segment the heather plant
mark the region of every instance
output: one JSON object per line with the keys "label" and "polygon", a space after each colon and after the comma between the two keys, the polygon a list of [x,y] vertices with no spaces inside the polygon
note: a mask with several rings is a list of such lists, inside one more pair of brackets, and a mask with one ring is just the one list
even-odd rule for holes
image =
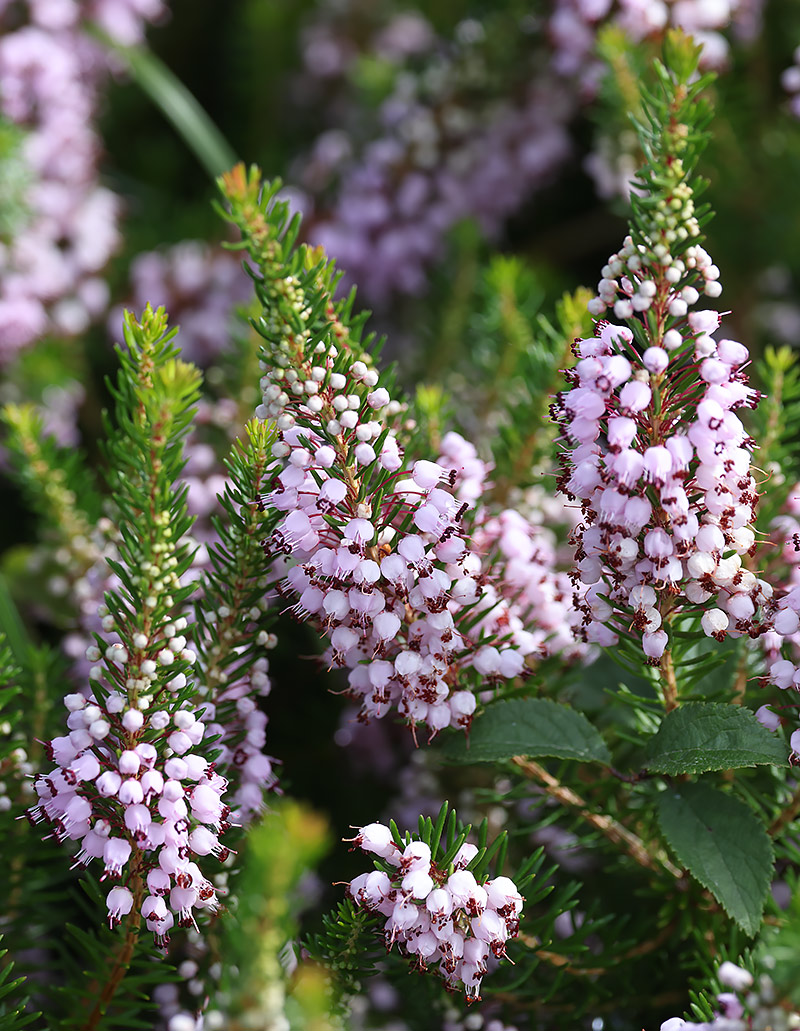
{"label": "heather plant", "polygon": [[[7,467],[36,530],[6,555],[0,587],[0,820],[7,849],[0,964],[0,1029],[443,1028],[447,1031],[582,1028],[743,1031],[799,1027],[797,906],[800,733],[794,694],[800,687],[799,375],[791,349],[745,344],[724,294],[727,260],[705,236],[711,214],[701,173],[713,122],[715,36],[704,53],[674,25],[714,33],[746,6],[559,3],[543,23],[515,15],[526,60],[552,43],[551,63],[535,74],[569,79],[585,104],[598,83],[592,36],[605,18],[600,52],[612,66],[603,101],[629,117],[637,160],[626,223],[588,290],[513,255],[489,255],[466,228],[459,265],[416,360],[422,372],[413,385],[405,355],[391,365],[350,281],[410,288],[402,251],[366,248],[343,270],[313,239],[280,183],[238,163],[217,180],[228,252],[191,244],[141,256],[132,272],[137,308],[110,322],[122,336],[88,456],[46,421],[53,413],[10,390],[2,412]],[[516,89],[521,63],[496,80],[469,77],[503,37],[503,18],[461,24],[453,47],[442,49],[429,22],[411,16],[377,37],[382,62],[419,62],[416,80],[393,74],[379,101],[391,107],[406,88],[442,114],[472,81],[486,127],[443,121],[443,134],[489,175],[496,138],[522,146],[491,181],[501,193],[524,157],[519,125],[542,145],[527,100],[546,118],[548,91]],[[9,127],[0,157],[14,172],[1,224],[21,254],[30,217],[16,177],[21,129]],[[93,5],[88,13],[117,43],[133,43],[156,5],[130,13],[130,39],[110,20],[122,7]],[[117,50],[156,100],[176,87],[138,52]],[[537,164],[528,186],[491,200],[494,223],[541,183]],[[354,170],[337,197],[372,204]],[[414,286],[439,244],[415,252]],[[552,113],[559,139],[578,100]],[[447,218],[486,214],[466,197]],[[55,30],[45,4],[24,15]],[[411,222],[432,210],[406,197]],[[198,146],[196,111],[182,129]],[[34,368],[39,344],[19,338]],[[406,139],[419,165],[425,140]],[[244,318],[226,337],[233,306]]]}
{"label": "heather plant", "polygon": [[118,44],[129,45],[141,42],[146,24],[164,15],[165,9],[160,0],[132,3],[101,0],[96,3],[63,3],[56,8],[36,3],[3,6],[0,16],[0,75],[3,81],[0,115],[4,151],[10,151],[11,179],[4,181],[3,218],[2,291],[0,298],[0,361],[6,365],[18,351],[50,332],[63,337],[78,336],[104,312],[109,292],[101,272],[119,245],[120,198],[101,183],[97,159],[100,148],[96,124],[101,88],[115,64],[108,47],[98,42],[98,32]]}

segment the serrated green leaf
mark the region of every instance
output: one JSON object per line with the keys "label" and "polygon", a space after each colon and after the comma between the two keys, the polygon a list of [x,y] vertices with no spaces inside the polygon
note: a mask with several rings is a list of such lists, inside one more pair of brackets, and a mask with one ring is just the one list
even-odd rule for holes
{"label": "serrated green leaf", "polygon": [[511,699],[489,706],[484,713],[473,722],[468,741],[454,737],[446,740],[441,752],[448,760],[465,763],[497,761],[519,755],[533,757],[553,757],[610,763],[610,753],[600,734],[583,714],[566,706],[547,699]]}
{"label": "serrated green leaf", "polygon": [[761,725],[750,710],[737,705],[722,703],[688,702],[666,715],[658,731],[648,742],[645,748],[643,766],[651,771],[672,775],[728,769],[759,765],[788,765],[788,750],[782,739]]}
{"label": "serrated green leaf", "polygon": [[696,880],[710,891],[733,920],[749,935],[754,936],[759,930],[764,905],[771,879],[774,858],[771,841],[762,823],[749,807],[734,797],[701,783],[685,783],[677,790],[664,791],[658,799],[658,820],[664,837],[680,862]]}

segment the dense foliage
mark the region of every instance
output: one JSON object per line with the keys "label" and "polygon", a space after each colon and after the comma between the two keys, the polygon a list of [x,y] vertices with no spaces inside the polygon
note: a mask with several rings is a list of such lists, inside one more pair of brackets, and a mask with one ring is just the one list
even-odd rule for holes
{"label": "dense foliage", "polygon": [[800,722],[800,464],[798,120],[800,11],[782,0],[562,0],[464,5],[361,0],[195,5],[148,0],[27,0],[0,6],[0,313],[4,545],[0,562],[0,817],[7,868],[1,893],[0,1029],[340,1029],[754,1031],[799,1027]]}

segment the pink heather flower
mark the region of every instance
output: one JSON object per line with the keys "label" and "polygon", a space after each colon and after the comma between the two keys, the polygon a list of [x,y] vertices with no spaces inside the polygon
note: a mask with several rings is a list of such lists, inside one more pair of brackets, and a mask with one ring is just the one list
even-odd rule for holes
{"label": "pink heather flower", "polygon": [[[456,434],[446,434],[440,461],[417,460],[406,478],[396,476],[396,462],[380,465],[371,442],[381,436],[395,444],[380,453],[403,457],[394,423],[395,404],[363,361],[350,361],[341,373],[335,355],[315,353],[296,370],[304,393],[285,393],[266,376],[261,414],[274,418],[283,431],[275,453],[281,466],[273,491],[262,500],[282,516],[265,545],[270,556],[293,555],[280,590],[296,599],[289,611],[316,624],[330,641],[329,662],[349,669],[349,692],[361,702],[361,719],[379,718],[394,708],[413,726],[423,721],[433,735],[448,726],[467,728],[476,703],[473,696],[452,686],[463,677],[515,677],[523,671],[525,655],[533,649],[523,625],[524,605],[499,604],[478,552],[468,547],[462,522],[473,497],[479,496],[487,470],[471,445]],[[487,613],[469,639],[459,632],[459,619],[473,620],[485,608]],[[353,492],[382,499],[380,508],[355,500]],[[507,634],[509,625],[513,631],[501,654],[492,641]],[[509,598],[519,595],[519,583],[507,586]],[[308,405],[308,385],[321,405]]]}
{"label": "pink heather flower", "polygon": [[[756,400],[742,373],[748,350],[734,340],[716,343],[710,335],[720,326],[717,312],[688,310],[699,298],[701,285],[708,296],[716,296],[719,272],[702,248],[692,245],[679,260],[667,256],[651,267],[648,251],[628,238],[620,252],[610,258],[597,291],[605,309],[620,291],[663,306],[668,330],[640,355],[630,328],[599,323],[596,337],[578,342],[570,389],[558,396],[557,415],[565,451],[560,489],[582,505],[582,521],[572,536],[576,546],[575,603],[585,616],[582,631],[587,642],[609,644],[617,640],[617,631],[640,633],[647,660],[657,665],[669,643],[669,623],[678,611],[694,612],[705,634],[718,638],[764,633],[773,615],[755,589],[755,578],[744,569],[741,558],[756,541],[751,526],[758,493],[750,469],[750,441],[735,410]],[[643,607],[636,599],[642,587],[662,588],[671,587]],[[694,336],[695,354],[688,356],[680,344]],[[780,616],[780,627],[795,628],[792,616]],[[654,390],[660,399],[657,418],[653,413]],[[661,606],[669,596],[669,618]],[[635,609],[633,623],[626,610]]]}
{"label": "pink heather flower", "polygon": [[477,856],[479,850],[473,843],[465,842],[458,851],[454,857],[453,864],[455,869],[465,869],[471,860]]}
{"label": "pink heather flower", "polygon": [[121,876],[122,868],[127,862],[131,854],[132,848],[129,842],[120,838],[110,838],[105,842],[103,855],[105,863],[105,871],[103,876],[109,876],[117,878]]}
{"label": "pink heather flower", "polygon": [[642,645],[644,653],[649,659],[657,660],[660,659],[664,652],[668,643],[668,636],[663,630],[657,630],[651,633],[645,632],[642,637]]}
{"label": "pink heather flower", "polygon": [[724,961],[720,967],[717,975],[721,984],[737,991],[745,991],[753,985],[754,980],[752,974],[748,971],[735,965],[729,961]]}
{"label": "pink heather flower", "polygon": [[[193,908],[212,908],[216,905],[214,889],[191,860],[193,855],[213,853],[223,860],[228,852],[219,842],[219,833],[227,828],[229,811],[221,797],[227,784],[202,755],[186,750],[167,758],[164,752],[177,733],[186,737],[192,749],[201,743],[207,729],[197,712],[178,708],[171,717],[156,710],[149,719],[162,730],[172,720],[179,729],[165,739],[162,733],[153,742],[139,739],[148,728],[146,717],[113,688],[99,697],[66,695],[69,737],[53,739],[49,751],[57,766],[46,776],[40,776],[34,784],[39,803],[30,810],[31,819],[50,823],[57,838],[79,841],[75,864],[87,864],[96,858],[104,864],[101,879],[125,880],[135,850],[151,895],[181,900],[173,915],[151,901],[144,915],[160,946],[164,946],[175,916],[183,923],[194,923]],[[261,746],[257,734],[253,742],[243,742],[242,765],[253,781],[261,783],[270,776],[268,761],[254,750]],[[122,885],[108,893],[109,915],[112,924],[131,911],[134,895]],[[176,647],[169,653],[184,656],[188,649],[181,631],[186,621],[178,620],[161,631]],[[125,649],[112,641],[105,655],[111,669],[132,662]],[[136,674],[155,681],[162,675],[154,662],[151,669],[136,659]],[[189,894],[174,893],[185,882],[196,885]],[[143,719],[129,720],[126,728],[124,718],[135,710]],[[213,703],[204,703],[203,716],[213,711]],[[260,671],[252,666],[250,675],[255,681]],[[154,652],[162,643],[155,639],[151,642]],[[99,723],[104,727],[102,735],[94,732]],[[245,704],[241,714],[253,713]]]}
{"label": "pink heather flower", "polygon": [[112,927],[124,917],[130,913],[133,906],[134,897],[131,891],[125,887],[118,886],[111,889],[107,897],[107,904],[109,916],[109,923]]}
{"label": "pink heather flower", "polygon": [[423,490],[428,490],[436,486],[444,476],[444,471],[437,463],[421,460],[415,463],[412,470],[412,477],[415,483]]}
{"label": "pink heather flower", "polygon": [[673,470],[673,457],[668,446],[656,445],[645,450],[642,460],[646,479],[654,483],[657,488],[663,488]]}
{"label": "pink heather flower", "polygon": [[725,612],[717,608],[706,610],[702,617],[701,624],[703,629],[707,636],[714,637],[720,640],[724,639],[724,637],[729,625],[729,619]]}
{"label": "pink heather flower", "polygon": [[638,413],[647,408],[650,403],[652,395],[650,387],[645,383],[639,380],[635,380],[625,385],[619,395],[619,402],[623,411],[632,414]]}
{"label": "pink heather flower", "polygon": [[398,850],[389,828],[381,824],[374,823],[361,828],[354,841],[356,846],[360,847],[363,851],[373,852],[381,857],[386,858],[396,854]]}
{"label": "pink heather flower", "polygon": [[782,723],[779,715],[771,710],[768,705],[762,705],[756,710],[755,715],[759,722],[770,731],[774,731],[778,729]]}
{"label": "pink heather flower", "polygon": [[661,347],[650,347],[643,354],[642,359],[644,367],[651,373],[657,375],[663,373],[666,369],[669,362],[669,354]]}
{"label": "pink heather flower", "polygon": [[[348,886],[348,893],[356,904],[386,917],[384,932],[387,948],[397,946],[420,970],[433,969],[452,987],[461,987],[469,999],[477,999],[489,956],[500,958],[506,955],[506,942],[517,935],[523,900],[511,878],[501,877],[479,884],[472,873],[458,867],[448,878],[424,841],[410,841],[396,860],[397,870],[391,875],[378,871],[356,877]],[[365,851],[375,852],[374,844],[385,841],[387,828],[374,823],[363,829],[355,840]],[[465,864],[478,850],[472,845],[463,845],[459,854]]]}

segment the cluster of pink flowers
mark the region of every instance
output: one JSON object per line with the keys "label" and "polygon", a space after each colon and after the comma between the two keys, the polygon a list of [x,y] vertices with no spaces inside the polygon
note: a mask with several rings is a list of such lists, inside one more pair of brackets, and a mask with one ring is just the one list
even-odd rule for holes
{"label": "cluster of pink flowers", "polygon": [[476,130],[479,115],[456,107],[451,116],[441,114],[424,98],[401,96],[394,98],[388,134],[369,145],[361,163],[350,162],[337,169],[339,181],[335,206],[311,216],[309,238],[335,257],[372,303],[384,303],[396,292],[419,294],[426,289],[428,267],[442,256],[446,232],[462,218],[475,218],[489,237],[497,237],[506,218],[549,181],[571,150],[566,126],[575,109],[568,96],[545,77],[532,81],[521,100],[493,105],[491,120]]}
{"label": "cluster of pink flowers", "polygon": [[[137,43],[142,37],[144,23],[160,17],[166,9],[160,0],[99,0],[95,2],[29,0],[25,4],[4,5],[0,15],[0,112],[23,131],[22,156],[26,169],[22,201],[26,210],[24,227],[0,252],[0,362],[8,361],[20,349],[48,332],[64,336],[80,334],[107,306],[107,285],[99,274],[119,243],[117,224],[120,208],[118,197],[99,183],[97,163],[102,148],[94,126],[99,86],[108,75],[110,58],[105,49],[85,32],[86,24],[95,24],[119,43]],[[13,28],[2,33],[4,18],[13,17]]]}
{"label": "cluster of pink flowers", "polygon": [[692,246],[676,261],[661,244],[651,254],[627,241],[622,252],[608,260],[593,308],[595,315],[610,305],[619,319],[653,311],[662,328],[650,347],[641,344],[630,328],[600,322],[597,337],[576,342],[578,363],[570,374],[571,388],[559,396],[555,411],[564,435],[564,470],[560,483],[567,496],[580,501],[584,519],[573,535],[577,549],[577,603],[584,613],[586,639],[606,645],[616,643],[618,630],[631,626],[642,633],[644,653],[657,663],[669,642],[664,621],[681,611],[698,613],[704,633],[721,641],[727,634],[757,636],[767,628],[763,620],[773,589],[743,565],[742,558],[754,545],[753,516],[758,493],[750,468],[752,443],[735,410],[755,404],[759,396],[748,385],[744,368],[750,359],[746,348],[736,341],[712,338],[720,323],[719,315],[711,310],[687,311],[700,298],[696,283],[711,297],[719,294],[718,271],[701,247]]}
{"label": "cluster of pink flowers", "polygon": [[298,599],[291,610],[298,617],[311,620],[330,637],[327,657],[332,665],[349,668],[349,692],[361,702],[361,718],[383,717],[394,705],[412,726],[423,721],[434,734],[448,726],[468,727],[476,702],[471,690],[458,690],[458,682],[470,669],[481,678],[514,678],[523,671],[525,658],[537,644],[521,625],[485,636],[478,624],[483,604],[490,596],[481,557],[467,546],[462,521],[470,505],[457,499],[462,468],[474,477],[475,450],[455,434],[448,437],[446,462],[417,461],[407,470],[393,423],[400,407],[378,383],[378,374],[360,360],[341,362],[336,347],[322,345],[301,368],[278,368],[280,379],[268,374],[263,378],[264,402],[256,414],[276,419],[282,437],[272,453],[284,463],[264,504],[285,514],[264,544],[270,556],[291,556],[292,564],[280,589]]}
{"label": "cluster of pink flowers", "polygon": [[677,1017],[669,1018],[661,1024],[660,1031],[789,1031],[800,1023],[799,1013],[789,1011],[781,1002],[768,975],[760,976],[757,983],[749,971],[726,960],[721,964],[717,975],[720,985],[730,990],[718,993],[716,997],[717,1007],[711,1021],[696,1022]]}
{"label": "cluster of pink flowers", "polygon": [[[203,718],[208,721],[208,738],[217,738],[215,745],[219,752],[215,765],[229,775],[232,789],[229,800],[231,822],[239,826],[247,825],[264,809],[264,795],[277,789],[277,778],[273,771],[273,760],[265,754],[267,715],[259,709],[257,699],[269,695],[271,684],[268,674],[269,664],[267,656],[260,656],[243,672],[238,672],[215,692],[212,701],[202,700]],[[266,649],[272,649],[277,642],[275,635],[262,631],[256,637],[256,644]]]}
{"label": "cluster of pink flowers", "polygon": [[[230,783],[231,822],[243,826],[264,808],[264,795],[276,789],[277,782],[271,760],[265,753],[267,716],[259,709],[257,699],[268,695],[271,688],[268,657],[261,655],[242,670],[209,671],[203,652],[195,666],[197,697],[208,739],[216,739],[214,747],[219,753],[214,764]],[[122,649],[123,645],[113,630],[112,623],[99,603],[106,593],[119,588],[119,580],[109,567],[109,560],[119,560],[112,522],[104,518],[99,522],[91,541],[84,542],[85,571],[72,588],[80,604],[79,618],[80,630],[65,637],[64,650],[74,660],[73,677],[77,683],[86,676],[96,678],[96,649],[87,643],[100,633],[105,634],[109,649]],[[201,544],[185,577],[186,581],[202,579],[203,570],[209,563],[207,548]],[[256,632],[256,645],[266,651],[276,645],[275,635],[263,630]],[[255,625],[262,620],[270,599],[266,596],[246,617]],[[182,617],[173,624],[181,631],[186,631],[186,618]],[[212,542],[210,531],[201,535],[208,544]],[[224,618],[229,614],[223,610],[217,616]],[[186,641],[182,634],[177,640]]]}
{"label": "cluster of pink flowers", "polygon": [[[269,694],[268,661],[264,651],[275,646],[275,636],[258,628],[270,599],[265,594],[235,618],[238,646],[227,629],[214,649],[203,637],[199,656],[187,638],[191,632],[186,616],[174,614],[146,633],[125,628],[99,599],[125,590],[111,564],[120,561],[118,530],[110,518],[98,522],[91,537],[70,542],[70,559],[81,632],[70,635],[67,650],[80,659],[75,679],[93,687],[66,695],[67,733],[48,744],[56,768],[34,781],[38,803],[29,810],[32,821],[49,823],[57,839],[80,841],[77,863],[104,862],[103,878],[122,879],[106,897],[112,925],[137,905],[160,946],[166,944],[172,924],[193,925],[195,911],[216,908],[215,889],[197,865],[210,852],[224,860],[228,851],[219,837],[231,824],[247,824],[264,806],[264,795],[277,785],[270,758],[264,753],[267,717],[258,707],[258,698]],[[170,570],[176,560],[161,554],[166,586],[176,591],[181,586]],[[212,617],[225,622],[232,614],[219,603]],[[158,605],[158,598],[149,595],[141,599],[145,613]],[[172,547],[193,548],[195,542],[186,536]],[[184,579],[197,579],[204,571],[192,568]],[[148,574],[160,572],[151,562]],[[201,557],[210,564],[205,547]]]}
{"label": "cluster of pink flowers", "polygon": [[[228,344],[236,307],[245,305],[252,298],[252,284],[235,255],[199,241],[187,240],[161,251],[147,252],[139,255],[132,261],[130,272],[132,299],[124,306],[138,311],[147,303],[165,306],[174,324],[179,325],[181,350],[185,359],[204,367],[212,363]],[[110,332],[117,335],[121,309],[114,312],[109,320]]]}
{"label": "cluster of pink flowers", "polygon": [[[565,77],[574,78],[584,99],[593,99],[608,68],[597,52],[598,33],[604,26],[615,25],[635,44],[649,38],[658,39],[669,27],[680,28],[702,45],[701,67],[717,69],[724,67],[728,61],[731,36],[743,40],[752,40],[760,30],[762,0],[578,0],[558,0],[546,27],[553,49],[552,62],[554,70]],[[635,173],[642,159],[636,133],[623,127],[617,132],[600,129],[596,136],[593,148],[584,163],[601,198],[629,197]]]}
{"label": "cluster of pink flowers", "polygon": [[[194,925],[194,910],[214,909],[218,904],[214,888],[195,862],[195,857],[228,855],[218,837],[229,827],[229,810],[222,797],[228,783],[199,751],[207,732],[208,705],[195,709],[181,700],[187,681],[186,673],[175,668],[193,663],[196,655],[183,634],[186,620],[178,619],[163,626],[150,642],[142,633],[135,636],[133,656],[121,643],[110,644],[102,657],[97,645],[89,649],[95,691],[87,695],[76,693],[65,696],[68,734],[53,739],[47,748],[57,766],[35,780],[38,803],[29,810],[31,820],[49,822],[57,839],[79,841],[78,865],[98,858],[105,865],[101,879],[122,880],[106,896],[111,925],[130,912],[137,897],[141,912],[159,945],[164,946],[176,919],[182,926]],[[146,883],[148,895],[139,885]]]}
{"label": "cluster of pink flowers", "polygon": [[[503,82],[503,69],[490,69],[502,85],[500,95],[492,95],[487,42],[502,30],[496,22],[467,19],[455,27],[455,40],[438,40],[431,26],[418,15],[400,15],[380,29],[373,24],[368,46],[391,66],[397,85],[378,110],[379,122],[368,143],[363,140],[364,108],[353,111],[343,84],[359,56],[358,39],[364,38],[364,11],[346,2],[323,14],[306,34],[307,75],[325,88],[302,87],[308,104],[329,103],[336,113],[336,128],[324,132],[292,178],[304,193],[301,204],[308,221],[308,238],[334,256],[373,304],[384,303],[396,293],[420,293],[425,289],[427,268],[441,257],[444,235],[460,219],[471,216],[491,238],[502,232],[504,221],[546,184],[573,150],[567,127],[582,103],[594,99],[606,67],[596,53],[597,33],[603,26],[616,25],[634,42],[660,37],[668,27],[680,27],[703,45],[702,65],[718,69],[727,61],[730,35],[752,40],[760,25],[760,2],[750,0],[559,0],[543,26],[547,49],[536,55],[538,25],[527,17],[516,30],[516,39],[530,40],[518,66],[529,59],[532,71],[521,82]],[[639,158],[627,149],[627,139],[601,138],[586,164],[604,196],[627,191]],[[408,55],[427,58],[423,74],[405,62]],[[337,23],[358,17],[358,33]]]}
{"label": "cluster of pink flowers", "polygon": [[383,860],[374,871],[357,876],[347,888],[356,904],[385,917],[384,931],[387,949],[395,945],[423,971],[438,963],[437,972],[448,987],[462,988],[470,1001],[480,998],[480,987],[491,957],[502,958],[506,955],[506,942],[518,934],[523,899],[511,878],[501,876],[479,883],[467,866],[478,853],[476,846],[465,842],[447,867],[438,864],[428,844],[420,840],[410,840],[402,848],[396,844],[388,827],[375,823],[362,828],[354,840],[357,846]]}
{"label": "cluster of pink flowers", "polygon": [[574,607],[572,585],[567,571],[559,568],[559,561],[553,533],[539,521],[528,517],[516,509],[506,509],[495,515],[476,519],[471,545],[481,553],[494,556],[489,570],[491,575],[480,607],[485,613],[479,625],[487,632],[499,636],[512,630],[517,641],[524,639],[530,654],[541,657],[558,654],[567,660],[584,656],[586,650],[581,641],[581,612]]}
{"label": "cluster of pink flowers", "polygon": [[[465,19],[455,27],[453,39],[438,39],[432,26],[420,15],[403,12],[368,35],[367,53],[384,58],[394,77],[394,88],[380,106],[371,135],[365,139],[366,111],[343,98],[335,83],[355,65],[359,54],[354,39],[364,39],[365,13],[360,4],[336,4],[336,16],[357,20],[358,30],[343,33],[326,10],[307,34],[308,77],[323,82],[325,95],[305,84],[309,104],[328,103],[334,110],[336,127],[323,133],[292,177],[304,194],[307,239],[326,248],[372,304],[384,304],[397,294],[420,294],[427,288],[427,269],[443,255],[446,233],[463,218],[474,218],[489,237],[501,234],[506,219],[547,182],[571,151],[567,126],[576,109],[575,97],[546,71],[546,60],[535,55],[537,39],[524,19]],[[501,52],[508,52],[508,40],[518,49],[505,65],[492,64],[491,42],[495,34],[505,34]],[[370,12],[372,22],[380,21],[381,14]]]}
{"label": "cluster of pink flowers", "polygon": [[[782,690],[790,689],[800,690],[800,484],[790,491],[785,511],[773,521],[771,537],[778,550],[777,559],[783,567],[779,576],[780,590],[776,591],[772,628],[763,635],[761,643],[769,669],[769,675],[772,682]],[[800,755],[800,730],[792,735],[791,743],[794,751]],[[788,657],[783,657],[783,647],[787,645]],[[779,717],[772,715],[773,722]]]}
{"label": "cluster of pink flowers", "polygon": [[524,648],[525,654],[540,657],[559,653],[567,659],[583,655],[586,649],[578,640],[580,616],[572,604],[572,586],[566,570],[560,569],[556,538],[550,526],[554,522],[571,523],[570,513],[556,499],[548,498],[547,513],[524,498],[517,508],[498,511],[490,504],[482,504],[483,497],[491,489],[490,475],[493,468],[480,458],[474,445],[451,430],[441,440],[438,464],[457,476],[454,493],[458,501],[478,505],[471,522],[470,544],[474,552],[481,556],[485,580],[481,601],[475,606],[475,613],[481,616],[475,626],[485,638],[502,638],[504,634],[513,633],[515,642]]}
{"label": "cluster of pink flowers", "polygon": [[559,0],[548,23],[548,30],[555,48],[554,65],[563,74],[572,75],[579,74],[586,90],[593,93],[602,70],[595,56],[596,33],[600,25],[610,22],[621,28],[634,43],[662,33],[669,27],[681,28],[703,46],[701,65],[717,68],[725,64],[730,46],[723,31],[733,27],[737,34],[751,39],[756,33],[760,19],[760,4],[747,0],[721,0],[711,3],[704,0],[587,0]]}

